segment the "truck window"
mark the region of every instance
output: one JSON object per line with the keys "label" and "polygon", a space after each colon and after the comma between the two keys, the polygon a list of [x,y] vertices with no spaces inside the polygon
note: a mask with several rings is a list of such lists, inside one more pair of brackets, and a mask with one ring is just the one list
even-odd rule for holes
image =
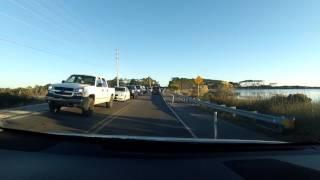
{"label": "truck window", "polygon": [[103,87],[108,87],[108,85],[105,79],[103,77],[102,79],[102,83]]}
{"label": "truck window", "polygon": [[98,87],[102,87],[103,86],[102,82],[100,78],[99,79],[98,77],[96,86]]}

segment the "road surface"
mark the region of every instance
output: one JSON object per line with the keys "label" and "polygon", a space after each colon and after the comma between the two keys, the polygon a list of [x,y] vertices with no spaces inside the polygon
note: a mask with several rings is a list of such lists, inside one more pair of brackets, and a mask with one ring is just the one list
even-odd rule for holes
{"label": "road surface", "polygon": [[35,112],[23,113],[29,111],[14,111],[17,112],[21,112],[11,116],[3,116],[2,121],[4,126],[10,128],[21,129],[42,132],[63,132],[84,133],[95,134],[118,135],[147,136],[176,137],[192,137],[184,127],[172,114],[160,96],[141,96],[137,99],[133,99],[127,102],[115,102],[112,108],[108,109],[102,105],[97,105],[95,108],[95,114],[91,117],[83,117],[80,110],[76,108],[63,108],[61,112],[54,114],[50,113],[46,104],[39,106],[42,111],[38,112],[35,109]]}
{"label": "road surface", "polygon": [[[91,117],[83,117],[80,110],[76,108],[63,108],[61,112],[53,114],[49,112],[47,104],[41,104],[39,105],[0,111],[0,122],[4,127],[42,132],[75,133],[100,134],[107,135],[151,136],[156,137],[169,137],[192,138],[213,138],[214,129],[211,117],[190,107],[182,105],[175,105],[170,109],[159,94],[152,96],[141,96],[136,99],[132,99],[127,102],[115,102],[112,109],[108,109],[102,105],[95,106],[95,114]],[[221,121],[219,121],[219,134],[218,138],[229,139],[236,139],[271,140],[266,137],[258,133]]]}

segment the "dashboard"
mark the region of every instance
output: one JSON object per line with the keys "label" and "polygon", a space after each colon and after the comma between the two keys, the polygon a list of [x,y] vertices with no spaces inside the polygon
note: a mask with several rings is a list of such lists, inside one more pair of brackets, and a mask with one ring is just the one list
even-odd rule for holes
{"label": "dashboard", "polygon": [[320,157],[318,145],[297,145],[283,144],[277,145],[221,144],[167,143],[144,141],[114,140],[104,140],[97,138],[86,139],[81,137],[66,137],[7,130],[3,130],[0,134],[0,160],[1,179],[104,179],[130,179],[135,180],[148,179],[152,180],[175,179],[203,179],[207,180],[222,179],[246,180],[295,179],[320,179]]}

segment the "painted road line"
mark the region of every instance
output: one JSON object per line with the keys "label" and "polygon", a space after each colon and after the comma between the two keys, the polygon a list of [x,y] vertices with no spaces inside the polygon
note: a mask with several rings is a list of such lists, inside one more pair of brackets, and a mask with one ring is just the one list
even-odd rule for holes
{"label": "painted road line", "polygon": [[24,118],[29,117],[35,115],[39,115],[45,113],[43,112],[47,112],[47,110],[43,110],[41,111],[36,111],[20,114],[9,114],[5,115],[7,114],[2,115],[4,114],[0,114],[0,120],[12,120]]}
{"label": "painted road line", "polygon": [[43,103],[41,104],[37,104],[33,105],[23,106],[12,108],[11,108],[0,110],[0,120],[11,119],[15,119],[27,117],[38,113],[42,113],[48,111],[48,108],[47,103]]}
{"label": "painted road line", "polygon": [[36,104],[23,106],[15,107],[11,108],[3,109],[0,110],[0,113],[14,110],[20,110],[31,109],[35,108],[39,109],[37,108],[47,105],[47,103],[39,103],[41,104]]}
{"label": "painted road line", "polygon": [[94,131],[92,132],[96,134],[97,133],[104,128],[110,124],[114,120],[119,117],[119,115],[128,109],[129,109],[129,106],[125,106],[127,107],[122,108],[122,110],[116,114],[115,114],[106,121],[105,122],[104,124],[103,124]]}
{"label": "painted road line", "polygon": [[97,123],[93,125],[90,129],[86,131],[86,133],[90,133],[95,129],[102,125],[111,118],[115,115],[121,112],[122,112],[122,110],[129,106],[131,103],[130,101],[128,104],[123,107],[119,110],[103,119]]}
{"label": "painted road line", "polygon": [[9,120],[7,121],[19,119],[26,118],[31,116],[40,115],[43,113],[41,112],[33,112],[28,114],[16,116],[12,116],[8,118],[4,119],[5,120]]}
{"label": "painted road line", "polygon": [[162,99],[165,103],[169,109],[174,115],[176,118],[184,127],[191,135],[193,138],[198,138],[195,133],[191,130],[192,129],[188,127],[188,126],[180,117],[173,109],[165,100],[163,96],[161,94]]}
{"label": "painted road line", "polygon": [[7,114],[0,114],[0,121],[1,119],[5,119],[9,117],[11,116]]}

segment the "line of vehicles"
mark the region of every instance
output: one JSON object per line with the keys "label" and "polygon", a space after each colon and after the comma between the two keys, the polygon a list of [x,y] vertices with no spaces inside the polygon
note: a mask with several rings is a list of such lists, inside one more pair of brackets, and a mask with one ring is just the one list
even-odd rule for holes
{"label": "line of vehicles", "polygon": [[160,94],[161,88],[155,86],[151,88],[139,85],[133,85],[116,87],[114,88],[109,86],[105,78],[99,76],[83,75],[71,75],[68,79],[57,84],[53,84],[48,87],[48,93],[46,97],[46,101],[48,102],[50,111],[55,113],[60,111],[62,107],[77,107],[82,110],[82,114],[86,116],[90,116],[93,114],[95,105],[100,104],[105,104],[105,108],[112,108],[113,104],[113,101],[126,101],[132,98],[136,98],[143,95],[152,93],[154,95]]}

